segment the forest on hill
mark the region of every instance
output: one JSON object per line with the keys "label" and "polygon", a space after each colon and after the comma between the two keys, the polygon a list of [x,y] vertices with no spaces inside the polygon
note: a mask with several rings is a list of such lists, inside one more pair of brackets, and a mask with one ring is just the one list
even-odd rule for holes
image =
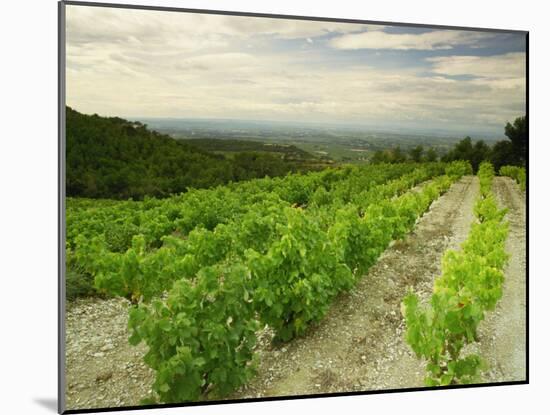
{"label": "forest on hill", "polygon": [[77,197],[122,199],[141,199],[145,196],[166,197],[172,194],[184,192],[190,188],[206,188],[231,182],[266,177],[277,177],[293,172],[317,169],[318,165],[294,159],[289,160],[274,152],[244,151],[236,153],[229,157],[206,150],[187,142],[183,142],[151,130],[143,123],[130,121],[117,117],[103,117],[96,114],[87,116],[67,106],[66,117],[66,196]]}

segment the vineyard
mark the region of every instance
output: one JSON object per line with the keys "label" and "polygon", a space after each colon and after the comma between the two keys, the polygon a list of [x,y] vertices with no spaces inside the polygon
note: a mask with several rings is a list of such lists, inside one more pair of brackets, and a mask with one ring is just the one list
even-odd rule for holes
{"label": "vineyard", "polygon": [[425,357],[429,361],[426,384],[430,386],[478,382],[482,359],[476,354],[461,356],[462,349],[468,344],[478,339],[477,328],[487,311],[494,310],[497,302],[502,297],[503,271],[508,257],[505,252],[504,245],[508,232],[508,224],[503,221],[506,210],[499,210],[491,190],[492,181],[494,174],[493,167],[485,162],[479,169],[480,197],[474,208],[477,221],[473,224],[468,238],[460,251],[447,251],[443,259],[443,273],[436,281],[429,308],[420,310],[418,297],[414,293],[408,294],[403,303],[403,311],[407,325],[407,340],[417,355]]}
{"label": "vineyard", "polygon": [[521,190],[526,191],[526,171],[524,167],[512,166],[502,166],[499,171],[500,176],[507,176],[513,178],[520,186]]}
{"label": "vineyard", "polygon": [[[346,298],[358,298],[357,310],[378,304],[383,299],[395,309],[372,318],[396,325],[399,338],[406,339],[398,353],[412,357],[406,365],[419,365],[426,374],[413,379],[411,387],[480,382],[487,365],[479,353],[466,354],[480,339],[484,318],[494,310],[503,294],[504,273],[509,259],[505,246],[510,229],[497,194],[492,191],[497,181],[491,164],[482,164],[478,172],[479,192],[473,192],[464,242],[438,256],[448,245],[443,236],[431,236],[433,242],[444,241],[424,257],[437,265],[439,277],[425,282],[431,293],[416,293],[405,280],[392,290],[389,284],[400,275],[370,280],[375,274],[384,274],[385,258],[423,233],[422,221],[428,220],[442,194],[474,181],[470,165],[464,162],[350,166],[282,177],[250,180],[209,189],[194,190],[166,199],[147,198],[142,201],[67,199],[67,281],[89,281],[89,286],[66,287],[76,298],[85,292],[104,297],[104,302],[117,297],[127,300],[129,343],[144,348],[143,362],[154,371],[154,379],[142,402],[176,402],[285,394],[291,375],[277,387],[268,367],[278,353],[294,353],[294,361],[308,362],[306,342],[321,343],[314,336],[333,338],[339,329],[353,326],[353,319],[336,317]],[[319,362],[316,354],[315,363],[307,364],[314,386],[306,385],[305,378],[296,378],[288,394],[336,391],[365,390],[370,384],[337,381],[334,369],[309,369]],[[503,166],[499,175],[512,177],[525,189],[525,170]],[[358,337],[359,362],[368,367],[370,354],[364,351],[373,337]],[[372,378],[376,372],[373,368],[362,380]],[[329,328],[334,318],[344,324]],[[449,206],[449,211],[457,216],[457,206]],[[396,274],[408,274],[407,264]],[[379,345],[370,344],[372,354]],[[286,379],[281,368],[279,379]]]}

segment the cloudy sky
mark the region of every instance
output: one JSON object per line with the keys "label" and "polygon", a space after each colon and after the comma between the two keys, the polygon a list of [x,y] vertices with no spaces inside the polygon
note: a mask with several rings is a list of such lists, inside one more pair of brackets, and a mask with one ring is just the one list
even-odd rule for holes
{"label": "cloudy sky", "polygon": [[67,5],[67,104],[81,112],[130,118],[149,117],[212,118],[354,124],[380,128],[415,128],[438,129],[451,133],[466,132],[502,135],[505,123],[525,113],[525,35],[516,33],[498,33],[275,19],[91,7]]}

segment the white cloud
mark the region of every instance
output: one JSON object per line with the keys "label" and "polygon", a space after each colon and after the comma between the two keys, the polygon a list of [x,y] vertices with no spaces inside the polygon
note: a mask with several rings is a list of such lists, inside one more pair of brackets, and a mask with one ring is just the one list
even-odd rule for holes
{"label": "white cloud", "polygon": [[313,38],[329,34],[341,34],[357,32],[370,27],[380,28],[380,26],[345,23],[324,22],[282,19],[189,13],[73,6],[68,6],[67,11],[67,32],[73,44],[111,42],[135,42],[145,44],[156,44],[160,46],[168,44],[181,44],[185,47],[193,46],[188,40],[193,39],[193,44],[200,39],[211,41],[223,36],[242,38],[263,35],[283,39]]}
{"label": "white cloud", "polygon": [[385,49],[408,50],[428,50],[451,49],[458,45],[474,45],[478,42],[491,36],[490,34],[480,32],[447,30],[439,30],[416,34],[404,34],[388,33],[381,31],[369,31],[361,33],[347,34],[332,39],[329,43],[333,48],[340,49]]}
{"label": "white cloud", "polygon": [[526,63],[526,58],[525,53],[516,52],[492,56],[453,56],[437,57],[427,58],[428,61],[433,63],[433,67],[432,71],[439,74],[455,76],[460,75],[467,75],[492,79],[525,79]]}
{"label": "white cloud", "polygon": [[[398,39],[383,31],[384,25],[354,25],[224,16],[67,6],[67,104],[82,112],[127,117],[151,116],[166,117],[195,117],[261,119],[296,121],[372,123],[389,125],[412,120],[416,123],[450,125],[494,125],[500,129],[504,123],[521,114],[525,104],[525,76],[520,67],[524,54],[510,54],[497,57],[437,57],[429,60],[434,76],[426,76],[406,67],[375,68],[360,60],[346,60],[344,64],[335,64],[334,55],[350,53],[332,49],[328,55],[317,37],[330,33],[342,33],[335,39],[357,36],[356,30],[369,30],[366,34],[381,36],[387,46],[436,48],[470,42],[473,46],[474,38],[485,34],[470,32],[438,31],[414,40]],[[447,76],[470,74],[476,79],[458,81]],[[280,43],[300,44],[294,49],[281,50]],[[298,39],[303,42],[283,42],[279,39]],[[442,32],[437,41],[432,34]]]}
{"label": "white cloud", "polygon": [[270,35],[280,39],[312,38],[329,34],[337,34],[358,32],[365,29],[367,25],[344,23],[322,22],[295,20],[275,19],[252,17],[216,16],[219,25],[215,30],[221,33],[238,36],[263,35]]}

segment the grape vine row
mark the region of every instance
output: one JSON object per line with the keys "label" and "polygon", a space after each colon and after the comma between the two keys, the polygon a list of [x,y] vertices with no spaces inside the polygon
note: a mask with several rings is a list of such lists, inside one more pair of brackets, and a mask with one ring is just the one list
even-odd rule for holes
{"label": "grape vine row", "polygon": [[508,258],[504,246],[508,233],[508,223],[503,220],[507,210],[499,210],[491,188],[494,172],[491,163],[483,162],[480,167],[478,174],[480,182],[480,197],[473,210],[477,219],[472,225],[468,238],[463,244],[460,251],[449,250],[444,255],[442,263],[442,275],[436,280],[429,305],[422,306],[419,297],[411,291],[403,300],[402,310],[407,326],[406,339],[417,356],[427,360],[427,375],[425,379],[426,385],[433,386],[478,382],[481,371],[485,365],[481,357],[474,353],[465,356],[464,347],[468,344],[478,340],[477,328],[487,312],[494,309],[502,295],[503,271]]}
{"label": "grape vine row", "polygon": [[526,170],[524,167],[514,166],[502,166],[499,171],[499,175],[503,176],[507,176],[512,178],[519,184],[522,191],[526,191]]}

